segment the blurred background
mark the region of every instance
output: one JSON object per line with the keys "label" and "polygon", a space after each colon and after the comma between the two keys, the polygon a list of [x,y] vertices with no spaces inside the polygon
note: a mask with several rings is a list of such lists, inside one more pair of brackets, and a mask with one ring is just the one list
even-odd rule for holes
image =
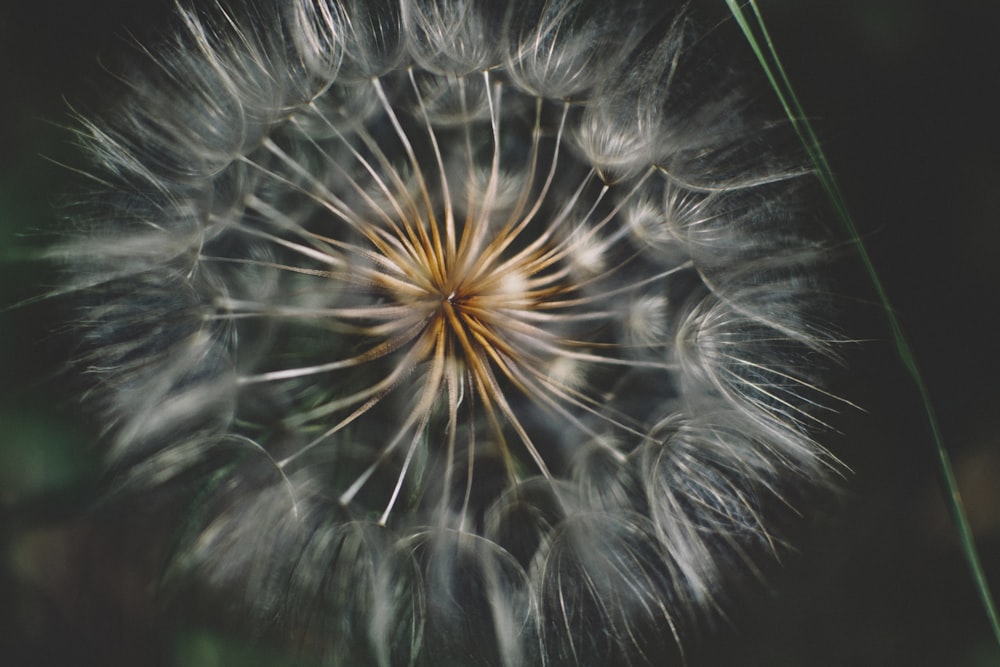
{"label": "blurred background", "polygon": [[[1000,302],[1000,103],[994,90],[1000,82],[1000,3],[975,0],[761,0],[762,12],[800,98],[820,135],[842,190],[914,349],[937,410],[988,576],[1000,593],[1000,353],[997,348]],[[857,263],[847,260],[842,274],[843,292],[851,296],[844,331],[863,342],[852,348],[843,393],[865,410],[843,414],[829,446],[853,471],[842,497],[807,517],[795,553],[734,613],[733,628],[722,627],[693,659],[698,665],[809,666],[983,666],[1000,664],[1000,657],[948,518],[919,396],[898,363],[870,284]],[[80,511],[92,501],[97,468],[88,448],[97,428],[74,406],[72,381],[57,374],[67,349],[57,334],[61,316],[50,301],[0,311],[0,663],[14,665],[282,665],[280,658],[245,648],[222,632],[196,626],[159,607],[152,593],[162,554],[154,527],[129,525],[127,517],[95,525]],[[163,28],[170,1],[93,0],[72,3],[0,2],[0,308],[29,298],[54,283],[26,249],[38,246],[55,222],[54,210],[67,190],[73,154],[66,130],[68,100],[99,100],[92,82],[102,61]],[[699,1],[717,15],[725,16],[724,2]],[[741,45],[735,49],[753,67],[752,55]]]}

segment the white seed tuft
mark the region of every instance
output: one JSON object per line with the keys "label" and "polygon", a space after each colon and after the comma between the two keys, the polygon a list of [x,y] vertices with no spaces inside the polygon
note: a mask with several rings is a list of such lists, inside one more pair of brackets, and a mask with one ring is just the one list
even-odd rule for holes
{"label": "white seed tuft", "polygon": [[727,586],[775,548],[771,518],[793,488],[821,486],[833,463],[816,441],[832,403],[820,373],[835,346],[815,317],[825,250],[802,225],[802,171],[755,138],[778,132],[754,114],[705,51],[685,10],[645,1],[614,6],[588,0],[516,0],[507,4],[461,0],[291,0],[280,8],[181,10],[178,34],[126,76],[126,94],[80,130],[102,190],[56,254],[68,262],[68,291],[79,299],[79,359],[106,427],[106,461],[122,497],[187,483],[200,489],[170,573],[277,630],[329,664],[658,664],[668,653],[679,658],[698,624],[724,606]]}

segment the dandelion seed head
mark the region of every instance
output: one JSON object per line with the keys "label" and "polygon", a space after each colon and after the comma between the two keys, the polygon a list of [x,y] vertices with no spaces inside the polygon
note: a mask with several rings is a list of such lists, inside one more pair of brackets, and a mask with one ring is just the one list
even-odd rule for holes
{"label": "dandelion seed head", "polygon": [[440,664],[469,659],[488,664],[647,664],[680,652],[690,630],[720,606],[733,563],[745,570],[775,544],[765,518],[789,487],[821,481],[832,461],[813,438],[829,402],[816,370],[833,347],[810,310],[823,249],[801,233],[794,215],[798,170],[770,154],[757,165],[734,147],[754,138],[752,119],[730,120],[702,88],[733,101],[724,75],[707,80],[704,59],[690,59],[691,25],[685,13],[633,2],[615,12],[588,0],[500,3],[436,0],[377,2],[298,0],[279,10],[225,5],[201,13],[182,9],[177,39],[129,77],[124,104],[83,125],[101,192],[81,225],[87,230],[62,246],[80,302],[81,366],[89,369],[107,429],[107,460],[121,494],[196,480],[202,487],[172,571],[238,603],[263,625],[276,623],[334,664]]}

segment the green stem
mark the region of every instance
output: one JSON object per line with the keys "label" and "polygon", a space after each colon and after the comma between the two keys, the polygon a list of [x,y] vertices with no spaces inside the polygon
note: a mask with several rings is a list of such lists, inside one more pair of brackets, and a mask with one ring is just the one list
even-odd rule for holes
{"label": "green stem", "polygon": [[742,7],[734,0],[725,0],[730,11],[743,32],[817,172],[818,179],[833,205],[837,216],[854,244],[885,311],[899,358],[918,390],[935,448],[939,471],[946,495],[948,506],[960,540],[961,547],[998,645],[1000,645],[1000,619],[980,560],[971,529],[927,387],[920,372],[914,355],[869,254],[848,211],[823,150],[796,96],[767,30],[756,0],[747,1],[765,46],[762,46]]}

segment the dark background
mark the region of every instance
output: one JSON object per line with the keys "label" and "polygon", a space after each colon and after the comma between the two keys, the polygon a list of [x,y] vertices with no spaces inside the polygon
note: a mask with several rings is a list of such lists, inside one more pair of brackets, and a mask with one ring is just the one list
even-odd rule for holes
{"label": "dark background", "polygon": [[[1000,107],[995,89],[1000,81],[1000,3],[970,0],[947,3],[928,0],[763,0],[762,11],[801,100],[818,130],[846,198],[915,351],[938,412],[989,577],[1000,591],[1000,374],[996,327],[1000,298]],[[996,666],[1000,660],[945,510],[919,397],[899,366],[867,280],[855,262],[846,261],[842,285],[854,305],[843,328],[864,341],[852,349],[844,393],[866,412],[845,411],[830,447],[854,470],[842,499],[808,519],[798,555],[788,555],[767,591],[760,591],[697,659],[709,665],[826,666]],[[156,569],[137,542],[109,536],[77,515],[94,486],[94,464],[87,450],[94,428],[73,407],[65,381],[56,375],[61,349],[53,306],[43,302],[0,313],[0,648],[0,663],[16,665],[182,665],[267,664],[268,657],[249,653],[233,642],[161,620],[149,603],[145,573]],[[68,3],[0,2],[0,307],[29,297],[54,280],[27,250],[40,244],[35,232],[53,227],[53,207],[68,187],[69,171],[55,163],[71,161],[65,99],[96,101],[101,93],[91,83],[102,59],[122,51],[130,33],[141,39],[162,29],[171,3],[128,0],[95,0]]]}

